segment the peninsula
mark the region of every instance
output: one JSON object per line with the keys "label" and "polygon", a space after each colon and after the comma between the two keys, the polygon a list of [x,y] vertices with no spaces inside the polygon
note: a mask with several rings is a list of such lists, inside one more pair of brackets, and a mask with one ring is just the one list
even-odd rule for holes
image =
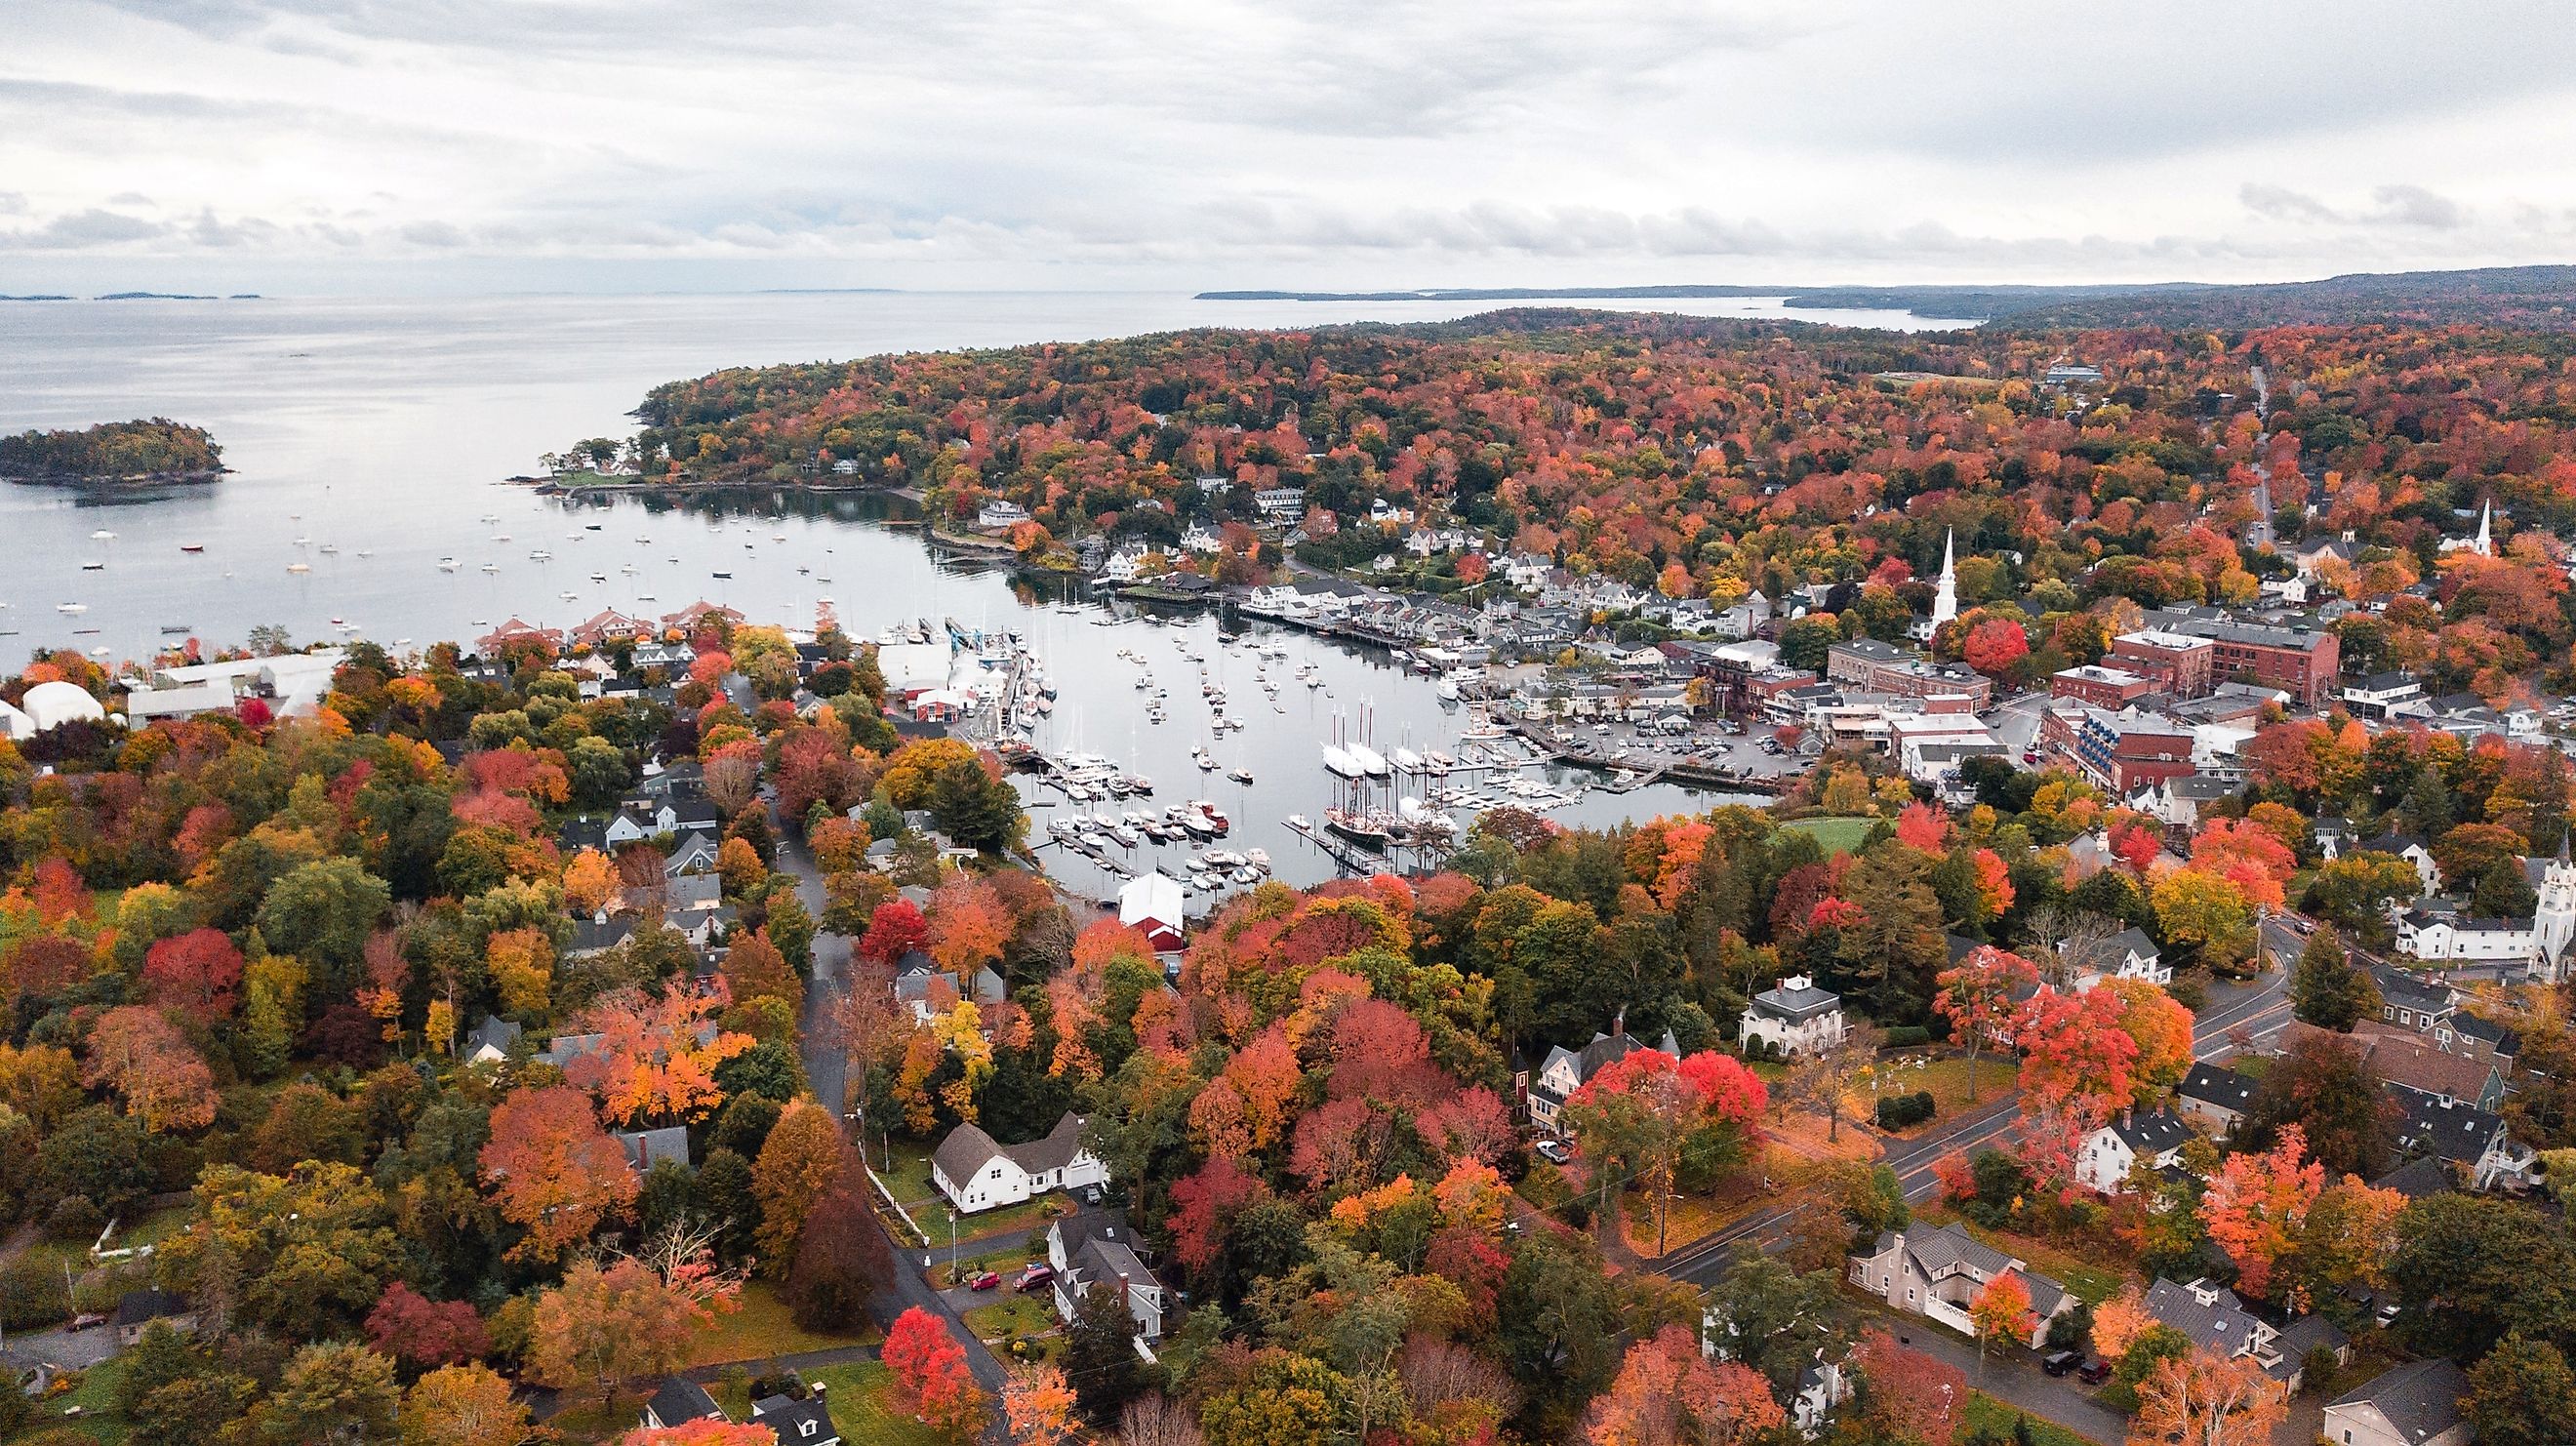
{"label": "peninsula", "polygon": [[0,438],[0,480],[45,485],[111,485],[211,481],[222,475],[221,449],[204,429],[159,418],[100,424],[81,430],[30,431]]}

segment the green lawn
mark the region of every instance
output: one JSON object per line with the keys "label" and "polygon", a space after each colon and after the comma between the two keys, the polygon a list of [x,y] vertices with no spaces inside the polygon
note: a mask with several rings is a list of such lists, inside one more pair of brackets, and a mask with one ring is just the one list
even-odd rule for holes
{"label": "green lawn", "polygon": [[804,1373],[809,1384],[825,1386],[827,1405],[836,1427],[845,1441],[873,1446],[940,1446],[941,1439],[897,1406],[892,1396],[892,1377],[880,1361],[866,1361],[821,1368]]}
{"label": "green lawn", "polygon": [[[1965,1055],[1909,1056],[1879,1062],[1878,1094],[1901,1095],[1927,1090],[1935,1097],[1937,1113],[1922,1124],[1896,1133],[1910,1136],[1946,1123],[1960,1111],[1973,1107],[1968,1097],[1969,1062]],[[1980,1055],[1975,1065],[1976,1107],[1988,1104],[2015,1085],[2016,1067],[2009,1054],[1999,1058],[1991,1048]],[[1874,1120],[1874,1097],[1867,1081],[1849,1097],[1845,1114],[1852,1119]]]}
{"label": "green lawn", "polygon": [[1782,830],[1796,830],[1812,834],[1829,853],[1849,853],[1857,849],[1877,821],[1873,818],[1820,817],[1797,820],[1781,825]]}
{"label": "green lawn", "polygon": [[[123,1417],[114,1409],[113,1398],[123,1367],[112,1358],[81,1373],[78,1386],[70,1392],[44,1399],[39,1420],[52,1419],[112,1446],[126,1441],[129,1431]],[[82,1414],[75,1418],[63,1418],[63,1412],[77,1407]]]}
{"label": "green lawn", "polygon": [[918,1216],[918,1206],[945,1202],[931,1179],[930,1166],[931,1145],[907,1140],[893,1143],[891,1164],[880,1160],[876,1169],[895,1199]]}
{"label": "green lawn", "polygon": [[2025,1413],[1980,1391],[1972,1391],[1960,1440],[1967,1441],[1982,1431],[2006,1441],[2012,1440],[2017,1418],[2027,1418],[2030,1439],[2037,1446],[2093,1446],[2089,1440],[2059,1425]]}
{"label": "green lawn", "polygon": [[[1032,1249],[1025,1235],[969,1249],[957,1258],[957,1279],[961,1281],[982,1270],[992,1270],[1008,1278],[1028,1264],[1046,1260],[1046,1252],[1043,1239]],[[943,1281],[948,1278],[949,1259],[945,1249],[934,1249],[935,1276]]]}
{"label": "green lawn", "polygon": [[843,1334],[809,1331],[796,1324],[772,1282],[753,1281],[744,1288],[738,1309],[722,1316],[702,1333],[687,1363],[693,1367],[735,1362],[757,1362],[781,1356],[857,1344],[868,1338],[865,1331]]}
{"label": "green lawn", "polygon": [[1957,1223],[1975,1239],[2024,1260],[2031,1269],[2056,1279],[2081,1300],[2095,1305],[2111,1297],[2131,1278],[2129,1273],[2114,1266],[2101,1265],[2055,1243],[2016,1233],[1989,1230],[1961,1217],[1945,1206],[1931,1206],[1916,1210],[1917,1218],[1935,1225]]}
{"label": "green lawn", "polygon": [[1058,1324],[1051,1302],[1051,1292],[1040,1291],[1027,1294],[1013,1293],[966,1311],[964,1321],[978,1338],[989,1343],[1024,1335],[1033,1335],[1055,1329]]}

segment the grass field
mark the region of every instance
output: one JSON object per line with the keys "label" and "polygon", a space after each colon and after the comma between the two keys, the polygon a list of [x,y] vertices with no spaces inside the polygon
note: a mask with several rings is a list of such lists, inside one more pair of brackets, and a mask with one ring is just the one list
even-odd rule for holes
{"label": "grass field", "polygon": [[942,1439],[897,1406],[893,1398],[891,1376],[881,1362],[865,1361],[821,1368],[805,1373],[808,1383],[826,1387],[826,1404],[844,1441],[875,1446],[940,1446]]}
{"label": "grass field", "polygon": [[1856,850],[1878,820],[1871,818],[1824,817],[1797,820],[1781,825],[1782,830],[1796,830],[1812,834],[1829,853],[1849,853]]}
{"label": "grass field", "polygon": [[1056,1328],[1058,1324],[1052,1305],[1051,1292],[1038,1291],[1026,1294],[1010,1293],[964,1312],[964,1321],[978,1338],[989,1343],[1004,1341],[1012,1337],[1039,1334]]}
{"label": "grass field", "polygon": [[2010,1442],[2019,1419],[2027,1419],[2029,1439],[2037,1446],[2092,1446],[2088,1439],[2056,1424],[2023,1412],[1980,1391],[1972,1391],[1965,1414],[1960,1440],[1964,1443],[1981,1433]]}
{"label": "grass field", "polygon": [[[1906,1062],[1882,1061],[1881,1094],[1898,1095],[1928,1090],[1935,1098],[1938,1111],[1930,1120],[1894,1134],[1909,1136],[1945,1123],[1972,1104],[1969,1098],[1969,1062],[1964,1055],[1912,1056]],[[1975,1082],[1977,1087],[1975,1105],[1989,1104],[2015,1084],[2015,1065],[2009,1056],[2000,1059],[1989,1049],[1976,1061]],[[1864,1087],[1847,1097],[1846,1118],[1873,1120],[1875,1103],[1871,1091]],[[1911,1058],[1924,1060],[1919,1064],[1910,1063]]]}
{"label": "grass field", "polygon": [[[130,1431],[123,1417],[114,1408],[113,1399],[123,1367],[112,1358],[81,1373],[78,1386],[70,1392],[46,1398],[39,1405],[39,1421],[53,1421],[111,1446],[126,1441]],[[77,1408],[82,1413],[77,1417],[65,1418],[63,1412]]]}
{"label": "grass field", "polygon": [[1916,1218],[1934,1224],[1957,1223],[1975,1239],[2022,1259],[2033,1270],[2059,1280],[2074,1296],[2094,1305],[2113,1296],[2131,1277],[2127,1272],[2092,1262],[2073,1250],[2045,1240],[2013,1232],[1989,1230],[1964,1219],[1944,1205],[1916,1209]]}
{"label": "grass field", "polygon": [[688,1360],[692,1367],[738,1362],[760,1362],[774,1357],[857,1344],[869,1338],[866,1333],[837,1334],[808,1331],[795,1323],[772,1282],[755,1280],[744,1287],[738,1309],[720,1317],[701,1334]]}

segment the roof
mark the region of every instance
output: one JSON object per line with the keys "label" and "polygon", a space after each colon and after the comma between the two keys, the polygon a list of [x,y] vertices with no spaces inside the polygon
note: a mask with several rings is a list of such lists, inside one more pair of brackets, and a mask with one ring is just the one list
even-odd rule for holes
{"label": "roof", "polygon": [[2258,1083],[2252,1078],[2219,1066],[2196,1062],[2177,1089],[2181,1097],[2238,1113],[2247,1110]]}
{"label": "roof", "polygon": [[721,1409],[702,1385],[679,1376],[673,1376],[665,1379],[647,1402],[646,1410],[665,1427],[701,1419],[724,1419]]}
{"label": "roof", "polygon": [[1030,1173],[1061,1169],[1080,1151],[1083,1132],[1087,1122],[1085,1117],[1067,1111],[1048,1135],[1038,1140],[1010,1147],[1005,1152]]}
{"label": "roof", "polygon": [[1842,1007],[1839,994],[1810,984],[1796,989],[1777,987],[1754,996],[1753,1007],[1761,1013],[1794,1023],[1814,1018]]}
{"label": "roof", "polygon": [[1075,1286],[1124,1278],[1131,1283],[1159,1288],[1161,1282],[1134,1247],[1137,1237],[1122,1213],[1111,1209],[1091,1208],[1058,1219],[1050,1228],[1050,1235],[1061,1244]]}
{"label": "roof", "polygon": [[960,1123],[945,1137],[934,1151],[931,1162],[946,1179],[960,1185],[974,1178],[990,1162],[1004,1153],[998,1142],[974,1123]]}
{"label": "roof", "polygon": [[752,1421],[772,1429],[780,1442],[800,1446],[820,1446],[840,1439],[825,1403],[822,1399],[799,1400],[781,1395],[761,1398],[752,1404]]}
{"label": "roof", "polygon": [[2285,1365],[2293,1367],[2303,1364],[2308,1354],[2320,1347],[2339,1351],[2349,1344],[2349,1336],[2324,1317],[2312,1313],[2293,1318],[2281,1327],[2276,1345],[2284,1358]]}
{"label": "roof", "polygon": [[2352,1046],[2373,1076],[2380,1081],[2472,1103],[2485,1100],[2494,1072],[2492,1064],[2468,1056],[2445,1053],[2422,1033],[2398,1028],[2358,1029],[2347,1037],[2295,1020],[2285,1027],[2282,1042],[2285,1048],[2309,1036],[2328,1036]]}
{"label": "roof", "polygon": [[2168,1110],[2159,1109],[2144,1114],[2130,1113],[2107,1126],[2140,1157],[2152,1157],[2180,1147],[2192,1134],[2181,1119]]}
{"label": "roof", "polygon": [[2481,1158],[2505,1128],[2501,1116],[2449,1098],[2397,1084],[2385,1084],[2382,1088],[2400,1112],[2395,1141],[2399,1154],[2424,1155],[2460,1163],[2472,1163]]}
{"label": "roof", "polygon": [[2449,1166],[2438,1160],[2419,1156],[2389,1171],[2370,1183],[2373,1188],[2397,1190],[2411,1201],[2451,1192],[2457,1187]]}
{"label": "roof", "polygon": [[624,1150],[631,1166],[639,1171],[649,1171],[655,1163],[668,1159],[685,1167],[691,1163],[688,1133],[686,1127],[672,1126],[645,1130],[616,1132],[615,1138]]}
{"label": "roof", "polygon": [[120,1297],[115,1314],[115,1324],[121,1326],[141,1325],[154,1320],[177,1318],[190,1314],[192,1308],[183,1297],[156,1287],[128,1291]]}
{"label": "roof", "polygon": [[2136,926],[2129,926],[2111,935],[2095,940],[2079,951],[2082,961],[2098,969],[2115,970],[2132,955],[2151,961],[2160,960],[2160,952],[2150,936]]}
{"label": "roof", "polygon": [[486,1047],[506,1056],[524,1036],[524,1028],[517,1023],[494,1016],[487,1016],[468,1033],[466,1040],[469,1051]]}
{"label": "roof", "polygon": [[1068,1111],[1047,1135],[1035,1140],[1009,1146],[1001,1145],[979,1127],[968,1122],[955,1127],[934,1151],[933,1163],[948,1180],[962,1187],[996,1158],[1008,1158],[1021,1169],[1033,1174],[1062,1169],[1081,1151],[1086,1118]]}
{"label": "roof", "polygon": [[2326,1410],[2367,1407],[2376,1409],[2401,1438],[2411,1443],[2428,1441],[2461,1422],[2460,1402],[2469,1386],[2462,1368],[2447,1359],[2433,1359],[2400,1365],[2326,1404]]}
{"label": "roof", "polygon": [[2261,1324],[2234,1292],[2199,1279],[2182,1286],[2160,1277],[2153,1283],[2142,1304],[2161,1323],[2185,1334],[2196,1346],[2223,1357],[2242,1353],[2257,1335]]}

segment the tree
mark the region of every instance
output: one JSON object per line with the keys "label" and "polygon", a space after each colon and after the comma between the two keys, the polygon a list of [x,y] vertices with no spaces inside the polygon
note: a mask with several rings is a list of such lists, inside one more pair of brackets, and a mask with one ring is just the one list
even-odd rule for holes
{"label": "tree", "polygon": [[488,937],[485,948],[487,967],[499,992],[502,1011],[529,1020],[541,1019],[551,1006],[555,951],[552,939],[542,930],[529,925],[495,932]]}
{"label": "tree", "polygon": [[2310,1208],[2295,1255],[2304,1298],[2314,1303],[2355,1285],[2377,1290],[2385,1284],[2384,1267],[2396,1248],[2396,1220],[2408,1201],[2401,1191],[2369,1187],[2356,1176],[2348,1175],[2325,1188]]}
{"label": "tree", "polygon": [[2576,1308],[2570,1299],[2571,1282],[2576,1282],[2576,1250],[2562,1232],[2529,1207],[2495,1198],[2449,1192],[2409,1203],[2396,1221],[2397,1247],[2384,1272],[2404,1310],[2401,1318],[2408,1343],[2417,1349],[2474,1360],[2515,1329],[2537,1338],[2566,1339]]}
{"label": "tree", "polygon": [[2261,1149],[2279,1130],[2294,1123],[2302,1129],[2308,1153],[2330,1171],[2373,1177],[2381,1171],[2393,1139],[2393,1106],[2357,1051],[2346,1040],[2326,1035],[2306,1035],[2294,1040],[2260,1081],[2246,1111],[2245,1134],[2239,1143]]}
{"label": "tree", "polygon": [[1205,1436],[1189,1409],[1158,1393],[1133,1401],[1121,1416],[1118,1439],[1119,1446],[1205,1446]]}
{"label": "tree", "polygon": [[1086,1290],[1077,1302],[1074,1318],[1067,1329],[1064,1362],[1083,1415],[1100,1424],[1115,1419],[1145,1385],[1136,1348],[1140,1328],[1128,1303],[1118,1291],[1105,1286]]}
{"label": "tree", "polygon": [[296,1446],[329,1446],[391,1437],[400,1398],[392,1360],[360,1346],[343,1342],[305,1345],[288,1360],[277,1387],[252,1414],[264,1440]]}
{"label": "tree", "polygon": [[1021,1365],[1012,1366],[1003,1391],[1002,1408],[1007,1437],[1016,1446],[1064,1446],[1079,1439],[1079,1430],[1073,1418],[1074,1395],[1066,1380],[1065,1372],[1053,1365]]}
{"label": "tree", "polygon": [[2378,994],[2367,972],[2356,966],[2331,926],[2321,926],[2305,942],[2289,985],[2296,1017],[2307,1024],[2338,1032],[2349,1032],[2359,1020],[2376,1014],[2379,1006]]}
{"label": "tree", "polygon": [[705,1418],[674,1427],[636,1429],[618,1438],[618,1446],[777,1446],[780,1437],[768,1425],[760,1422],[731,1422],[716,1418]]}
{"label": "tree", "polygon": [[399,1416],[401,1446],[519,1446],[529,1438],[531,1427],[529,1408],[514,1399],[510,1381],[480,1363],[443,1366],[420,1377],[404,1395]]}
{"label": "tree", "polygon": [[243,971],[243,957],[230,938],[219,930],[202,928],[154,943],[145,956],[143,979],[146,995],[156,1006],[179,1010],[202,1025],[230,1015]]}
{"label": "tree", "polygon": [[939,967],[958,978],[961,996],[972,997],[964,983],[974,970],[1000,957],[1001,951],[1010,934],[1010,917],[991,885],[970,877],[961,877],[941,887],[933,897],[928,914],[926,948]]}
{"label": "tree", "polygon": [[2227,876],[2196,867],[2170,868],[2158,875],[2149,889],[2157,921],[2167,942],[2192,949],[2201,962],[2217,968],[2230,967],[2251,957],[2254,946],[2254,913],[2252,903],[2238,883]]}
{"label": "tree", "polygon": [[606,1119],[631,1122],[700,1120],[722,1101],[715,1074],[726,1061],[751,1049],[755,1042],[748,1034],[710,1028],[710,1015],[723,1005],[722,993],[675,987],[661,990],[621,989],[602,997],[575,1016],[573,1030],[601,1036],[595,1047],[578,1054],[565,1066],[566,1081],[594,1093]]}
{"label": "tree", "polygon": [[778,1000],[783,1007],[783,1017],[791,1022],[801,1016],[805,993],[802,981],[770,937],[766,926],[731,939],[722,967],[730,999],[738,1006],[765,1000]]}
{"label": "tree", "polygon": [[2134,1283],[2124,1285],[2116,1295],[2094,1306],[2090,1336],[2095,1354],[2105,1361],[2118,1361],[2124,1357],[2130,1345],[2158,1321],[2144,1305],[2142,1293]]}
{"label": "tree", "polygon": [[92,1024],[82,1079],[88,1087],[110,1086],[125,1102],[128,1110],[154,1133],[200,1129],[214,1120],[217,1103],[211,1072],[188,1039],[156,1010],[137,1004],[108,1009]]}
{"label": "tree", "polygon": [[2306,1158],[2304,1131],[2296,1124],[2281,1127],[2269,1151],[2240,1151],[2228,1157],[2202,1197],[2201,1214],[2210,1239],[2226,1251],[2238,1269],[2238,1287],[2249,1294],[2268,1298],[2274,1294],[2273,1268],[2299,1242],[2309,1212],[2323,1188],[2324,1167]]}
{"label": "tree", "polygon": [[2008,1270],[1987,1282],[1971,1300],[1967,1311],[1978,1341],[1981,1372],[1988,1345],[1997,1340],[2027,1341],[2036,1324],[2029,1290],[2016,1271]]}
{"label": "tree", "polygon": [[1770,1256],[1753,1256],[1731,1270],[1707,1290],[1705,1326],[1710,1344],[1717,1355],[1742,1362],[1766,1376],[1775,1394],[1786,1400],[1795,1390],[1799,1376],[1825,1352],[1833,1352],[1845,1339],[1838,1317],[1835,1273],[1827,1270],[1799,1276]]}
{"label": "tree", "polygon": [[1562,1118],[1607,1187],[1615,1179],[1633,1178],[1644,1191],[1656,1223],[1659,1255],[1669,1196],[1689,1147],[1736,1157],[1757,1137],[1757,1124],[1766,1100],[1764,1085],[1736,1059],[1704,1051],[1679,1062],[1659,1051],[1638,1049],[1602,1068],[1567,1100]]}
{"label": "tree", "polygon": [[2257,1361],[2247,1356],[2222,1357],[2196,1349],[2180,1360],[2161,1360],[2139,1390],[2139,1406],[2128,1437],[2133,1446],[2269,1446],[2274,1428],[2287,1416],[2283,1394]]}
{"label": "tree", "polygon": [[343,971],[358,962],[365,943],[390,904],[390,888],[352,857],[338,856],[302,864],[279,878],[263,896],[255,922],[266,939],[296,941],[297,954]]}
{"label": "tree", "polygon": [[2132,1070],[2137,1083],[2134,1099],[2160,1095],[2178,1085],[2189,1072],[2195,1057],[2194,1015],[2160,986],[2142,979],[2112,978],[2103,980],[2093,992],[2109,994],[2118,1004],[2117,1022],[2138,1046]]}
{"label": "tree", "polygon": [[1922,1352],[1903,1346],[1884,1328],[1870,1328],[1863,1335],[1853,1354],[1861,1415],[1884,1439],[1907,1446],[1948,1446],[1958,1438],[1970,1393],[1965,1373]]}
{"label": "tree", "polygon": [[791,1102],[771,1129],[754,1162],[752,1184],[763,1211],[756,1239],[763,1258],[763,1272],[776,1278],[787,1274],[795,1259],[798,1240],[814,1204],[849,1173],[852,1153],[833,1116],[808,1099]]}
{"label": "tree", "polygon": [[223,1165],[210,1165],[199,1175],[186,1231],[162,1243],[156,1258],[164,1284],[192,1297],[215,1329],[238,1323],[306,1336],[353,1325],[378,1301],[380,1282],[397,1261],[397,1242],[384,1195],[367,1176],[347,1164],[306,1161],[281,1178]]}
{"label": "tree", "polygon": [[482,1356],[489,1347],[483,1322],[470,1303],[462,1301],[436,1302],[422,1296],[399,1279],[388,1285],[364,1324],[371,1344],[378,1350],[414,1367],[437,1367]]}
{"label": "tree", "polygon": [[604,1268],[590,1259],[576,1262],[559,1285],[539,1297],[533,1315],[528,1352],[529,1375],[539,1383],[563,1389],[589,1388],[604,1406],[625,1383],[668,1374],[684,1364],[700,1328],[713,1319],[713,1311],[688,1288],[671,1284],[638,1260],[625,1257]]}
{"label": "tree", "polygon": [[1976,624],[1969,632],[1962,645],[1962,658],[1975,670],[1990,677],[2000,677],[2011,671],[2029,655],[2030,650],[2027,636],[2021,625],[2006,618],[1992,617]]}
{"label": "tree", "polygon": [[1954,967],[1939,974],[1933,1006],[1951,1025],[1953,1037],[1963,1041],[1968,1051],[1968,1100],[1972,1105],[1977,1100],[1976,1067],[1981,1051],[1988,1041],[2005,1037],[2019,1008],[2020,995],[2037,982],[2037,968],[2022,956],[1988,946],[1978,946]]}
{"label": "tree", "polygon": [[978,1434],[987,1408],[982,1394],[974,1385],[962,1349],[942,1319],[914,1306],[899,1316],[887,1333],[880,1355],[894,1379],[897,1398],[904,1408],[949,1440],[964,1443]]}
{"label": "tree", "polygon": [[908,900],[897,898],[878,905],[873,912],[857,950],[864,958],[890,964],[925,944],[928,938],[928,924],[920,909]]}
{"label": "tree", "polygon": [[2132,1101],[2136,1087],[2133,1069],[2139,1051],[2135,1039],[2121,1026],[2118,1000],[2098,990],[2079,993],[2040,992],[2028,1001],[2015,1025],[2015,1043],[2023,1052],[2019,1081],[2030,1110],[2062,1112],[2084,1122],[2096,1122]]}
{"label": "tree", "polygon": [[1695,1337],[1685,1326],[1671,1325],[1631,1347],[1608,1391],[1594,1402],[1586,1420],[1586,1439],[1594,1446],[1658,1446],[1662,1443],[1688,1441],[1711,1446],[1740,1446],[1784,1425],[1786,1418],[1762,1375],[1734,1361],[1712,1362],[1703,1357]]}
{"label": "tree", "polygon": [[2480,1441],[2492,1443],[2538,1443],[2563,1437],[2570,1422],[2576,1420],[2576,1375],[2557,1346],[2516,1333],[2508,1335],[2468,1373],[2469,1392],[2461,1404]]}
{"label": "tree", "polygon": [[503,1216],[523,1229],[525,1236],[509,1253],[515,1259],[551,1261],[591,1235],[606,1218],[623,1215],[636,1197],[639,1184],[622,1147],[600,1128],[587,1096],[568,1085],[511,1091],[491,1115],[491,1136],[477,1159]]}
{"label": "tree", "polygon": [[809,1213],[796,1240],[794,1261],[783,1287],[794,1320],[811,1331],[839,1328],[859,1317],[870,1299],[894,1280],[894,1266],[886,1238],[872,1214],[869,1183],[854,1151],[845,1153],[842,1173]]}

